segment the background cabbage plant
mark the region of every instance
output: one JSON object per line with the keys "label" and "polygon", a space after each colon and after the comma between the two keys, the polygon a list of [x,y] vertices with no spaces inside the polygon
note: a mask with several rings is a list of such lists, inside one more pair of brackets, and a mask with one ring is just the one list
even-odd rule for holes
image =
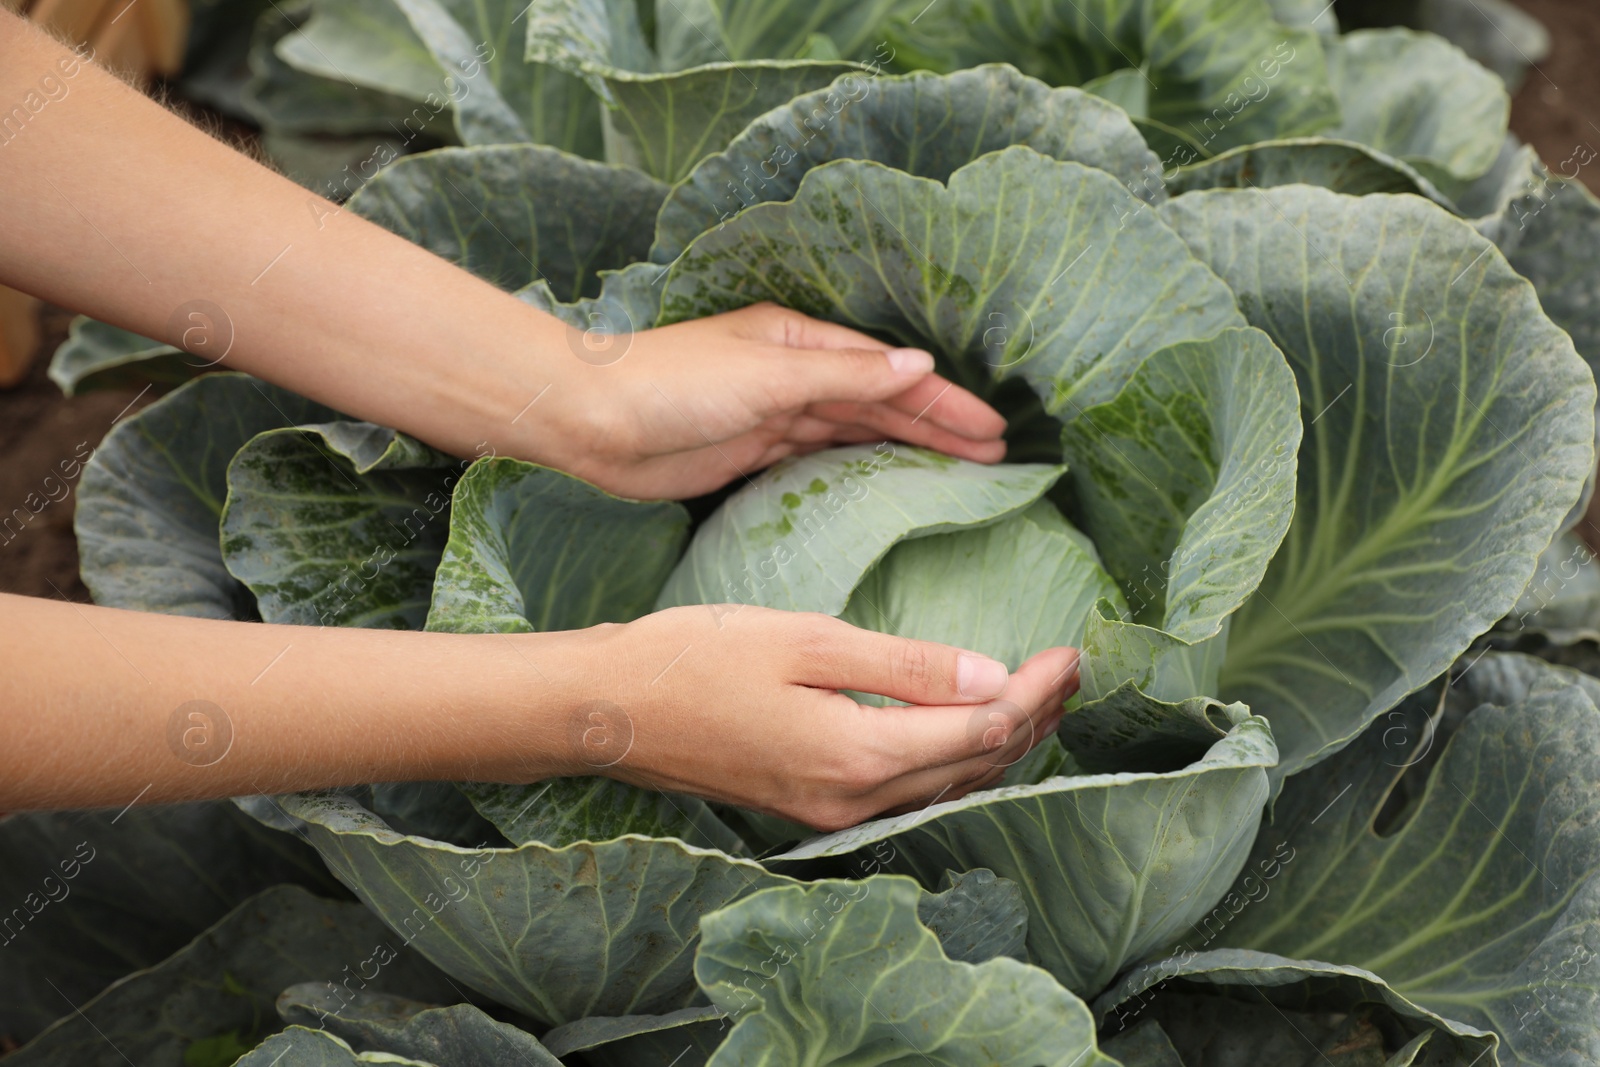
{"label": "background cabbage plant", "polygon": [[[1288,0],[1033,0],[916,2],[321,0],[260,15],[240,98],[276,145],[333,147],[384,122],[400,137],[348,207],[579,327],[622,334],[770,300],[936,354],[941,369],[1008,415],[1009,461],[989,468],[885,441],[783,461],[722,500],[684,504],[620,499],[561,472],[503,457],[465,461],[222,368],[195,377],[114,430],[84,474],[77,520],[85,581],[99,603],[217,618],[488,633],[569,629],[697,602],[827,612],[867,628],[973,647],[1013,665],[1054,644],[1082,647],[1082,695],[1058,731],[994,789],[823,836],[760,814],[589,777],[520,785],[412,783],[139,814],[150,843],[92,869],[109,893],[149,879],[150,856],[178,848],[195,877],[167,899],[128,898],[151,936],[111,938],[114,916],[83,912],[70,975],[33,938],[20,946],[3,1028],[33,1037],[18,1062],[113,1063],[116,1044],[161,1063],[1020,1064],[1600,1064],[1600,682],[1600,587],[1571,528],[1594,473],[1597,202],[1506,134],[1511,62],[1446,3],[1402,5],[1398,26],[1339,30],[1331,8]],[[178,349],[83,320],[51,369],[68,392],[148,376],[171,385],[196,373]],[[11,849],[39,853],[76,833],[73,815],[0,820]],[[53,1023],[35,989],[48,973],[83,1010]],[[1494,8],[1504,35],[1537,50],[1528,25]],[[382,951],[384,982],[338,984]]]}

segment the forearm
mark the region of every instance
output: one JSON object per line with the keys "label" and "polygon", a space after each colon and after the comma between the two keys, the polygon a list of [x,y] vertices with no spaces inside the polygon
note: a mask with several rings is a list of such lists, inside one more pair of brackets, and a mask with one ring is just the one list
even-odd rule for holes
{"label": "forearm", "polygon": [[577,685],[598,686],[603,672],[587,657],[585,632],[526,635],[466,635],[278,626],[160,616],[0,594],[0,666],[4,677],[0,721],[8,769],[0,777],[0,810],[106,806],[301,790],[374,782],[428,779],[530,780],[572,772],[570,722],[582,701]]}
{"label": "forearm", "polygon": [[[573,364],[560,322],[234,152],[15,18],[0,12],[0,120],[17,104],[26,117],[0,133],[0,282],[169,343],[192,321],[180,310],[204,300],[223,309],[233,336],[221,368],[246,371],[361,418],[400,428],[459,456],[473,455],[484,441],[500,453],[545,460],[537,419],[516,416]],[[207,359],[214,359],[230,330],[226,325],[208,338]],[[39,89],[46,74],[62,87],[48,98]],[[37,114],[23,106],[32,92]]]}

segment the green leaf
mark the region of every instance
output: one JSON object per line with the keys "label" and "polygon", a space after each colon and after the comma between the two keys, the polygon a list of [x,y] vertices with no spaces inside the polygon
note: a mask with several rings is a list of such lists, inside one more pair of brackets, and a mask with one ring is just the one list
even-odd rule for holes
{"label": "green leaf", "polygon": [[659,1013],[690,1006],[699,999],[690,973],[700,917],[752,891],[793,881],[749,861],[672,840],[628,836],[600,843],[580,842],[559,849],[535,842],[512,848],[470,848],[397,833],[350,797],[327,794],[244,800],[247,809],[272,825],[298,830],[320,852],[334,874],[404,940],[458,981],[549,1026],[592,1016]]}
{"label": "green leaf", "polygon": [[1342,121],[1326,135],[1362,143],[1408,162],[1437,183],[1462,182],[1478,177],[1493,164],[1509,122],[1510,100],[1502,81],[1446,40],[1430,34],[1397,28],[1346,33],[1327,44],[1328,75],[1339,99]]}
{"label": "green leaf", "polygon": [[754,203],[788,200],[795,195],[806,172],[836,159],[871,160],[920,177],[947,183],[954,171],[990,151],[1021,144],[1058,160],[1071,160],[1109,172],[1137,196],[1153,201],[1161,198],[1158,161],[1121,110],[1073,88],[1054,89],[1001,63],[940,76],[924,72],[901,76],[844,75],[827,88],[800,96],[755,119],[719,153],[707,157],[669,194],[659,216],[651,259],[669,264],[698,236]]}
{"label": "green leaf", "polygon": [[569,339],[585,349],[583,358],[601,366],[616,361],[626,354],[627,335],[655,326],[659,317],[661,295],[665,285],[668,268],[649,262],[636,262],[620,270],[599,270],[600,294],[567,303],[558,300],[547,282],[537,281],[513,294],[529,304],[556,316],[579,332],[569,333]]}
{"label": "green leaf", "polygon": [[1092,608],[1085,625],[1080,662],[1080,692],[1087,702],[1105,697],[1126,683],[1133,682],[1141,693],[1162,701],[1181,701],[1197,696],[1213,696],[1219,691],[1219,674],[1226,651],[1229,620],[1224,620],[1218,634],[1191,644],[1159,629],[1125,621],[1123,608],[1104,601]]}
{"label": "green leaf", "polygon": [[702,919],[703,943],[696,961],[696,977],[718,1007],[741,1016],[710,1062],[714,1065],[792,1065],[865,1061],[883,1064],[932,1064],[959,1067],[980,1062],[1046,1064],[1061,1067],[1114,1064],[1095,1049],[1093,1023],[1085,1005],[1037,968],[1003,957],[976,965],[949,960],[936,936],[917,920],[918,888],[911,880],[882,876],[863,882],[828,881],[766,890]]}
{"label": "green leaf", "polygon": [[1267,0],[1273,18],[1281,24],[1297,29],[1312,29],[1325,37],[1336,36],[1339,31],[1338,17],[1331,3],[1326,4],[1319,0]]}
{"label": "green leaf", "polygon": [[[554,779],[529,785],[462,783],[459,787],[476,809],[514,844],[537,842],[557,848],[582,841],[607,841],[629,834],[658,838],[674,838],[695,847],[739,854],[748,852],[740,838],[698,798],[638,788],[609,778],[593,777]],[[630,744],[632,730],[630,721],[627,731]]]}
{"label": "green leaf", "polygon": [[1249,320],[1270,335],[1298,375],[1305,431],[1298,462],[1298,492],[1291,529],[1260,588],[1233,618],[1219,696],[1246,703],[1270,720],[1284,759],[1274,775],[1284,777],[1334,752],[1405,695],[1443,670],[1479,634],[1510,609],[1593,467],[1593,381],[1565,335],[1543,316],[1532,288],[1470,227],[1415,196],[1347,197],[1302,185],[1268,190],[1212,190],[1178,197],[1160,209],[1168,222],[1232,285]]}
{"label": "green leaf", "polygon": [[187,382],[207,366],[206,361],[174,347],[80,315],[72,321],[67,337],[55,351],[49,367],[49,376],[67,397],[101,389],[140,388],[149,383],[170,387]]}
{"label": "green leaf", "polygon": [[838,448],[783,460],[730,497],[701,527],[657,599],[657,609],[681,605],[735,603],[839,615],[863,575],[898,541],[992,524],[1024,509],[1045,492],[1061,473],[1060,469],[1036,465],[986,466],[911,447],[884,443]]}
{"label": "green leaf", "polygon": [[475,462],[457,486],[452,509],[450,533],[436,579],[427,629],[452,632],[520,632],[580,629],[602,622],[624,622],[646,613],[680,554],[688,523],[687,513],[679,503],[624,501],[567,474],[509,458],[491,457]]}
{"label": "green leaf", "polygon": [[507,1023],[496,1020],[470,1004],[439,1007],[390,994],[328,989],[325,984],[307,983],[289,987],[277,999],[277,1011],[286,1023],[320,1030],[349,1044],[356,1051],[407,1057],[443,1067],[479,1067],[486,1064],[518,1063],[524,1067],[560,1067],[559,1061],[532,1035]]}
{"label": "green leaf", "polygon": [[1455,206],[1425,177],[1410,164],[1366,145],[1320,137],[1267,141],[1235,148],[1207,160],[1182,167],[1166,178],[1166,191],[1173,196],[1209,188],[1265,188],[1298,183],[1315,185],[1349,195],[1366,195],[1376,193],[1410,193],[1426,197],[1449,209]]}
{"label": "green leaf", "polygon": [[[1093,1002],[1098,1015],[1114,1014],[1123,1025],[1153,1004],[1158,1019],[1168,1019],[1169,999],[1186,998],[1194,991],[1220,987],[1230,998],[1203,998],[1208,1007],[1194,1013],[1231,1022],[1232,1040],[1224,1039],[1217,1062],[1229,1067],[1266,1062],[1296,1062],[1290,1056],[1303,1057],[1305,1062],[1407,1064],[1425,1042],[1435,1046],[1431,1053],[1454,1067],[1481,1062],[1521,1063],[1526,1061],[1495,1059],[1496,1035],[1437,1015],[1406,1000],[1376,975],[1357,967],[1290,959],[1263,952],[1223,949],[1181,955],[1137,966]],[[1375,1004],[1384,1009],[1377,1013],[1401,1033],[1395,1055],[1386,1059],[1379,1048],[1375,1059],[1349,1061],[1328,1059],[1327,1052],[1338,1052],[1352,1042],[1339,1040],[1338,1026],[1324,1021],[1329,1013],[1362,1015]],[[1324,1026],[1308,1034],[1290,1017],[1307,1018]],[[1177,1039],[1178,1048],[1189,1048],[1196,1026]],[[1270,1008],[1272,1013],[1248,1011],[1255,1002]],[[1216,1030],[1215,1020],[1206,1029]]]}
{"label": "green leaf", "polygon": [[265,431],[250,440],[235,455],[228,469],[228,494],[220,522],[221,549],[227,570],[250,589],[265,622],[421,630],[427,614],[434,576],[446,538],[450,492],[463,464],[396,432],[369,423],[335,422]]}
{"label": "green leaf", "polygon": [[1503,1063],[1580,1062],[1600,1056],[1600,714],[1600,682],[1526,657],[1488,653],[1456,681],[1470,710],[1434,765],[1410,770],[1427,781],[1395,825],[1373,828],[1430,729],[1428,710],[1413,702],[1385,716],[1343,753],[1288,782],[1254,850],[1257,856],[1293,849],[1269,896],[1252,904],[1222,931],[1219,943],[1297,959],[1313,959],[1372,971],[1413,1004],[1471,1028],[1497,1031],[1508,1047]]}
{"label": "green leaf", "polygon": [[429,119],[449,107],[463,145],[535,142],[594,158],[601,154],[599,102],[581,80],[543,66],[525,62],[519,24],[528,4],[521,0],[314,0],[314,16],[303,28],[280,42],[277,52],[286,62],[301,70],[423,102]]}
{"label": "green leaf", "polygon": [[1225,706],[1202,696],[1179,702],[1163,702],[1142,694],[1133,683],[1126,683],[1103,698],[1087,701],[1063,716],[1056,737],[1084,774],[1136,773],[1149,770],[1178,771],[1202,759],[1212,747],[1228,735],[1230,724],[1248,715],[1249,710],[1240,705]]}
{"label": "green leaf", "polygon": [[1211,336],[1223,327],[1244,325],[1228,290],[1143,203],[1106,172],[1071,162],[1057,162],[1019,145],[986,155],[952,173],[948,185],[869,162],[839,160],[809,170],[791,202],[759,204],[697,239],[671,268],[662,302],[664,325],[770,299],[805,312],[928,348],[947,361],[946,370],[967,386],[985,393],[993,377],[1020,373],[1043,399],[1045,411],[1069,420],[1082,408],[1112,398],[1148,353],[1176,342]]}
{"label": "green leaf", "polygon": [[1186,1067],[1160,1025],[1153,1020],[1146,1020],[1124,1033],[1119,1033],[1101,1043],[1103,1051],[1114,1058],[1125,1067]]}
{"label": "green leaf", "polygon": [[1205,912],[1233,880],[1248,853],[1268,792],[1266,770],[1278,757],[1265,721],[1228,707],[1233,729],[1198,761],[1178,771],[1049,778],[1041,783],[989,790],[812,839],[780,857],[788,861],[843,855],[885,841],[892,847],[872,850],[887,871],[912,874],[925,886],[936,885],[945,871],[985,867],[1021,886],[1029,911],[1027,942],[1030,958],[1074,991],[1097,991],[1128,963],[1162,947]]}
{"label": "green leaf", "polygon": [[307,19],[274,6],[258,17],[248,52],[249,77],[240,94],[240,107],[258,124],[281,132],[314,135],[349,135],[398,129],[409,117],[416,128],[407,127],[412,136],[422,135],[454,137],[447,120],[433,121],[426,109],[419,117],[415,100],[355,84],[341,77],[324,77],[305,72],[287,63],[277,52],[278,41],[301,27]]}
{"label": "green leaf", "polygon": [[[1080,646],[1089,610],[1099,598],[1120,598],[1090,541],[1066,522],[1049,502],[1043,500],[995,525],[908,540],[891,549],[857,584],[841,616],[854,626],[974,650],[997,659],[1013,670],[1035,653],[1057,646]],[[880,703],[883,699],[862,695],[863,702]]]}
{"label": "green leaf", "polygon": [[599,293],[598,269],[623,267],[648,255],[650,225],[666,191],[665,186],[637,172],[581,159],[538,144],[442,149],[398,160],[366,184],[350,201],[351,209],[504,289],[513,290],[543,279],[563,301]]}
{"label": "green leaf", "polygon": [[971,964],[979,964],[998,957],[1010,957],[1025,961],[1027,910],[1020,887],[1010,880],[996,877],[992,871],[982,868],[959,873],[947,870],[939,893],[923,893],[918,902],[918,921],[937,936],[944,953],[949,959]]}
{"label": "green leaf", "polygon": [[234,454],[257,434],[266,430],[338,418],[337,414],[309,400],[241,374],[209,374],[182,387],[114,427],[87,463],[80,484],[75,526],[81,559],[81,575],[98,605],[213,618],[252,618],[256,609],[249,591],[226,570],[219,545],[219,524],[227,492],[227,467]]}
{"label": "green leaf", "polygon": [[264,886],[292,882],[327,895],[341,892],[314,852],[299,841],[260,826],[226,801],[175,806],[137,806],[125,811],[13,813],[0,819],[0,897],[12,908],[0,917],[0,949],[7,964],[0,972],[0,1032],[25,1042],[58,1017],[132,971],[154,966]]}
{"label": "green leaf", "polygon": [[1339,7],[1349,16],[1351,27],[1400,25],[1441,35],[1500,76],[1514,93],[1521,84],[1529,67],[1546,59],[1550,52],[1550,35],[1539,20],[1506,0],[1345,0]]}
{"label": "green leaf", "polygon": [[1288,529],[1294,508],[1295,452],[1302,437],[1295,377],[1266,334],[1254,329],[1229,329],[1206,341],[1175,345],[1156,352],[1142,362],[1114,399],[1082,411],[1063,431],[1063,447],[1085,531],[1104,551],[1107,568],[1122,587],[1136,621],[1157,626],[1179,640],[1194,643],[1218,634],[1224,621],[1254,592]]}
{"label": "green leaf", "polygon": [[237,1061],[234,1067],[353,1067],[358,1064],[373,1063],[395,1064],[404,1067],[446,1067],[398,1056],[358,1054],[338,1037],[327,1032],[299,1027],[291,1027],[270,1037],[258,1047]]}
{"label": "green leaf", "polygon": [[68,1063],[90,1067],[133,1062],[151,1067],[185,1066],[187,1045],[232,1033],[236,1040],[252,1045],[281,1027],[272,1007],[280,991],[297,982],[315,982],[327,988],[350,980],[383,991],[401,990],[427,997],[450,995],[449,980],[414,953],[408,953],[360,904],[319,899],[296,886],[276,886],[246,900],[185,947],[153,967],[128,975],[74,1010],[67,1009],[59,1021],[10,1058],[18,1065]]}
{"label": "green leaf", "polygon": [[1317,32],[1280,25],[1266,0],[1027,0],[995,5],[981,0],[950,0],[923,12],[913,3],[889,31],[898,65],[948,70],[994,61],[1012,62],[1026,73],[1054,84],[1080,85],[1123,68],[1137,68],[1146,82],[1147,111],[1141,115],[1183,132],[1215,151],[1270,138],[1315,133],[1339,119]]}
{"label": "green leaf", "polygon": [[1569,532],[1557,537],[1540,557],[1534,576],[1509,614],[1497,626],[1496,635],[1510,638],[1535,635],[1556,645],[1568,645],[1580,642],[1600,642],[1600,567],[1593,567],[1596,555],[1579,536]]}
{"label": "green leaf", "polygon": [[553,1029],[542,1038],[546,1048],[561,1058],[576,1052],[590,1052],[589,1061],[611,1067],[703,1067],[727,1033],[728,1025],[725,1014],[715,1007],[701,1006],[666,1014],[586,1018]]}
{"label": "green leaf", "polygon": [[1556,164],[1557,175],[1545,167],[1533,150],[1510,137],[1497,163],[1462,199],[1465,213],[1482,216],[1473,224],[1503,252],[1511,266],[1534,285],[1545,313],[1571,335],[1575,347],[1594,371],[1600,364],[1600,283],[1592,266],[1595,244],[1600,241],[1600,200],[1581,182],[1560,175],[1575,176],[1598,156],[1588,144],[1578,144],[1567,158]]}

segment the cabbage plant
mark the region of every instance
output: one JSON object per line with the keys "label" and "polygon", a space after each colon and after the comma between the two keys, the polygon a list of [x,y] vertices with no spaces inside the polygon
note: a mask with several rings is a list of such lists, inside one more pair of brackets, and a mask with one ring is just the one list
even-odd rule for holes
{"label": "cabbage plant", "polygon": [[[527,784],[427,783],[244,800],[207,834],[259,875],[210,890],[205,938],[132,945],[121,959],[138,970],[32,1040],[18,1062],[113,1061],[98,1037],[177,1063],[1005,1064],[1600,1063],[1600,684],[1548,652],[1593,642],[1592,582],[1532,604],[1530,578],[1558,567],[1594,471],[1593,198],[1507,139],[1504,84],[1445,40],[1409,29],[1335,33],[1313,6],[1260,0],[762,5],[541,0],[527,7],[524,53],[494,4],[370,0],[322,6],[274,47],[287,69],[337,63],[396,99],[414,99],[496,27],[495,50],[451,115],[457,145],[392,160],[348,206],[582,329],[623,334],[770,300],[936,354],[942,372],[984,396],[1010,420],[1008,462],[989,468],[887,441],[785,459],[714,505],[619,499],[564,473],[502,456],[465,460],[217,367],[117,426],[84,472],[77,524],[85,581],[99,603],[208,617],[480,633],[564,630],[691,604],[821,611],[870,629],[972,647],[1011,665],[1055,644],[1081,647],[1082,694],[1058,730],[992,789],[824,835],[753,812],[592,777]],[[67,388],[192,373],[179,350],[84,321],[52,368]],[[66,839],[70,819],[14,816],[0,823],[19,849]],[[315,922],[371,928],[372,951],[310,943]],[[325,901],[314,857],[365,906]],[[41,1030],[47,1009],[29,1000],[15,1030]],[[114,885],[137,865],[121,860],[91,872]],[[185,1014],[151,1024],[183,985]],[[104,966],[73,987],[85,1000],[104,984]],[[578,123],[575,141],[550,134],[551,115]]]}

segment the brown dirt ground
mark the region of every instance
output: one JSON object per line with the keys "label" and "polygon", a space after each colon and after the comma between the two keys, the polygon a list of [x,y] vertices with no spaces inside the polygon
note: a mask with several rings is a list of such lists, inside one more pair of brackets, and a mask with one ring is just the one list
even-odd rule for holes
{"label": "brown dirt ground", "polygon": [[[64,337],[70,314],[49,306],[43,310],[43,340],[29,380],[0,396],[0,517],[23,505],[32,492],[44,496],[45,481],[82,446],[96,446],[120,413],[136,411],[152,397],[136,401],[135,391],[94,393],[72,399],[64,398],[44,374],[49,355]],[[1513,102],[1511,128],[1525,141],[1534,145],[1547,162],[1556,163],[1569,157],[1578,144],[1600,146],[1600,66],[1592,60],[1600,51],[1600,7],[1589,0],[1517,0],[1518,4],[1543,21],[1552,33],[1552,54],[1529,75]],[[0,533],[0,592],[65,597],[86,603],[90,597],[78,577],[78,560],[72,528],[72,498],[48,505],[9,543]],[[1591,508],[1585,536],[1600,549],[1600,508]],[[1589,166],[1581,175],[1591,188],[1600,194],[1600,166]]]}

